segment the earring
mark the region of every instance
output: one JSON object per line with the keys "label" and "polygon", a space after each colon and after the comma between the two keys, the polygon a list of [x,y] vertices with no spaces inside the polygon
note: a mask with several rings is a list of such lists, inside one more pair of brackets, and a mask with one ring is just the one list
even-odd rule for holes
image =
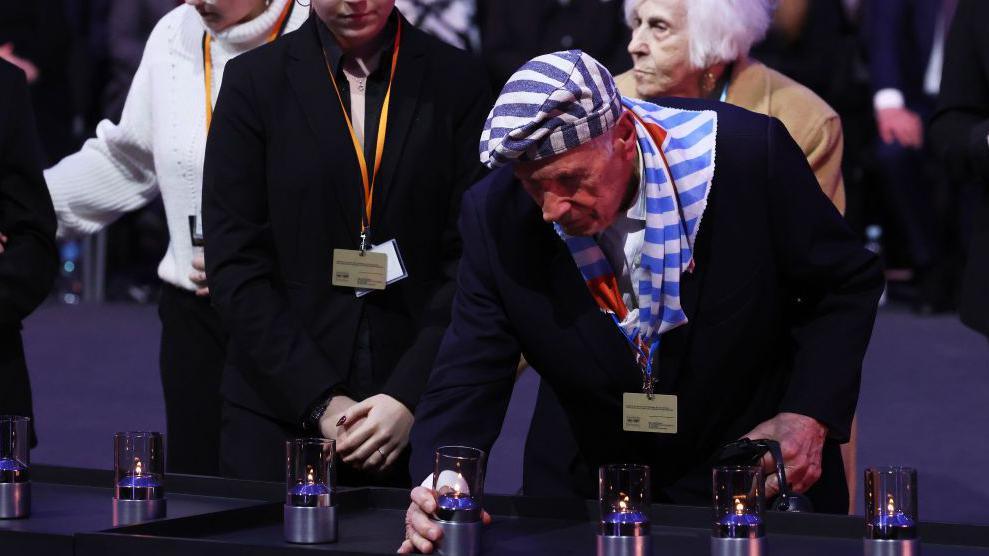
{"label": "earring", "polygon": [[716,85],[717,80],[714,74],[710,71],[706,71],[702,77],[701,89],[704,96],[709,95],[714,89]]}
{"label": "earring", "polygon": [[311,3],[311,0],[310,1],[310,2],[306,4],[301,4],[303,3],[299,0],[293,0],[300,6],[306,8],[310,7]]}

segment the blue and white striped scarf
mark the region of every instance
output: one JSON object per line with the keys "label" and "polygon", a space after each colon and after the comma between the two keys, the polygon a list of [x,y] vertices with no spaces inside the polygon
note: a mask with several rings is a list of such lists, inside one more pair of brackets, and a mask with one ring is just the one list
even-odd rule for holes
{"label": "blue and white striped scarf", "polygon": [[[694,244],[707,203],[715,167],[715,147],[718,115],[713,111],[691,111],[662,107],[650,103],[622,97],[622,105],[636,115],[635,127],[643,161],[647,216],[641,265],[645,271],[638,285],[639,310],[637,322],[622,322],[623,331],[631,338],[638,338],[648,346],[654,346],[660,335],[688,322],[680,301],[680,283],[682,274],[692,269]],[[594,237],[566,235],[557,225],[557,231],[565,242],[585,281],[589,283],[614,272]],[[666,137],[661,146],[656,144],[643,123],[656,125],[666,131]]]}

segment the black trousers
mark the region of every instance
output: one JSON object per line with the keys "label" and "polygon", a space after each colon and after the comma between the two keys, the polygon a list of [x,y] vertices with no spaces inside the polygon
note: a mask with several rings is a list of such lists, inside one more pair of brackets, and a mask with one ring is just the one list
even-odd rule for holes
{"label": "black trousers", "polygon": [[[223,476],[241,479],[268,481],[284,481],[286,472],[285,443],[287,439],[311,436],[302,431],[301,424],[284,423],[225,400],[222,413],[220,471]],[[410,450],[407,446],[392,467],[383,473],[370,473],[355,469],[337,459],[336,464],[337,484],[345,486],[383,486],[409,489],[411,482],[409,474],[409,456]],[[372,374],[370,333],[366,319],[362,318],[347,382],[353,398],[359,401],[377,392],[371,381]]]}
{"label": "black trousers", "polygon": [[222,402],[219,393],[221,375],[225,363],[227,336],[208,298],[197,297],[192,293],[167,284],[163,286],[159,306],[159,314],[162,325],[160,367],[166,412],[166,467],[169,472],[204,475],[218,475],[221,410]]}

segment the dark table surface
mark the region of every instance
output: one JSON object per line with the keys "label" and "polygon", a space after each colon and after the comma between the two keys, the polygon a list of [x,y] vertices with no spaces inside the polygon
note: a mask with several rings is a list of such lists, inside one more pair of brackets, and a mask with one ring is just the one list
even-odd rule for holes
{"label": "dark table surface", "polygon": [[[282,541],[282,485],[200,477],[168,476],[168,514],[165,519],[124,527],[112,528],[110,472],[52,468],[32,469],[33,491],[32,515],[29,519],[0,521],[0,554],[49,554],[85,556],[156,555],[207,556],[275,556],[317,551],[343,555],[393,554],[402,540],[408,491],[391,489],[346,489],[338,494],[339,538],[337,543],[321,545],[292,545]],[[484,504],[494,517],[494,523],[483,530],[483,554],[509,556],[528,554],[557,555],[594,555],[597,509],[593,502],[515,497],[487,496]],[[830,556],[861,555],[863,551],[861,517],[806,514],[779,514],[770,512],[767,516],[769,550],[771,555]],[[710,509],[657,505],[652,508],[654,555],[710,555]],[[923,523],[921,529],[924,556],[989,555],[989,527]]]}

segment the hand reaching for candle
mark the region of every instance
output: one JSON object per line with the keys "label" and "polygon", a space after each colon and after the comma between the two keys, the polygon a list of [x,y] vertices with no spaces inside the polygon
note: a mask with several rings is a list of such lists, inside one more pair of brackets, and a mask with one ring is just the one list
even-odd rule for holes
{"label": "hand reaching for candle", "polygon": [[[785,465],[787,481],[795,492],[802,493],[809,489],[821,476],[821,460],[824,441],[827,434],[827,428],[815,419],[800,414],[783,412],[760,424],[744,436],[753,439],[771,439],[779,442]],[[766,481],[766,497],[771,498],[779,492],[778,479],[774,473],[775,467],[771,454],[767,453],[763,458],[763,469],[769,475]]]}
{"label": "hand reaching for candle", "polygon": [[341,442],[346,433],[342,426],[344,421],[343,417],[346,411],[358,402],[345,395],[335,395],[331,399],[319,422],[320,430],[323,437]]}
{"label": "hand reaching for candle", "polygon": [[413,415],[406,406],[397,400],[385,394],[377,394],[349,408],[344,415],[342,424],[347,434],[337,443],[337,452],[341,455],[344,462],[362,470],[380,471],[388,468],[394,463],[408,443],[409,435],[414,419]]}
{"label": "hand reaching for candle", "polygon": [[[409,554],[417,551],[424,554],[431,554],[434,549],[434,543],[442,537],[442,529],[428,517],[435,512],[437,508],[436,492],[431,489],[420,486],[411,491],[411,503],[407,511],[405,521],[405,539],[398,550],[398,553]],[[482,524],[489,525],[493,519],[486,511],[481,511]]]}
{"label": "hand reaching for candle", "polygon": [[189,275],[189,279],[193,282],[196,287],[196,295],[200,297],[205,297],[209,296],[209,292],[205,270],[205,264],[204,255],[200,252],[193,257],[192,264],[194,270]]}

